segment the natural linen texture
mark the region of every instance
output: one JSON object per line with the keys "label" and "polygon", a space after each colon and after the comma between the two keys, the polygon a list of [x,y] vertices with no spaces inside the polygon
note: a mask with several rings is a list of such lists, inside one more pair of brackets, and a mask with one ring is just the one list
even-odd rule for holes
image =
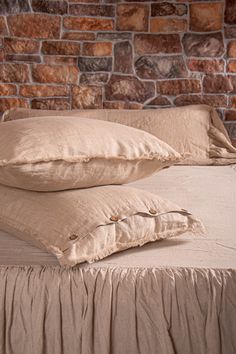
{"label": "natural linen texture", "polygon": [[3,116],[3,120],[12,120],[24,118],[29,118],[37,116],[66,115],[99,119],[120,123],[149,132],[168,144],[181,154],[184,154],[186,158],[181,160],[180,164],[193,165],[224,165],[236,163],[236,148],[232,146],[229,136],[216,110],[210,106],[204,105],[190,105],[190,106],[160,109],[130,110],[113,110],[109,109],[97,110],[96,109],[88,110],[58,111],[26,109],[22,108],[13,109],[5,112]]}
{"label": "natural linen texture", "polygon": [[73,266],[86,261],[93,262],[120,251],[149,242],[174,236],[180,235],[186,232],[199,233],[203,232],[203,225],[187,211],[155,194],[138,189],[120,186],[107,186],[50,193],[34,192],[0,186],[0,229],[10,233],[50,252],[57,257],[61,265]]}
{"label": "natural linen texture", "polygon": [[147,176],[163,168],[179,161],[182,156],[169,146],[152,135],[140,130],[114,123],[103,121],[63,116],[65,117],[49,117],[45,119],[41,117],[30,120],[26,119],[10,122],[6,122],[0,125],[0,183],[14,187],[38,191],[52,191],[95,186],[99,185],[127,183]]}
{"label": "natural linen texture", "polygon": [[236,342],[235,330],[236,326],[236,270],[178,268],[124,268],[120,267],[100,268],[79,268],[67,269],[63,267],[27,266],[0,266],[0,354],[7,354],[235,354]]}

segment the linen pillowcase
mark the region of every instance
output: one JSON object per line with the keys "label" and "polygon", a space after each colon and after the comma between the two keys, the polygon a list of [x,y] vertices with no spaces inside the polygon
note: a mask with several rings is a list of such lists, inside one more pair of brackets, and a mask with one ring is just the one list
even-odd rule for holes
{"label": "linen pillowcase", "polygon": [[3,120],[10,120],[38,116],[62,115],[66,114],[74,116],[101,119],[120,123],[149,132],[168,144],[181,154],[185,154],[185,159],[181,160],[180,164],[193,165],[224,165],[236,163],[236,148],[232,145],[227,132],[218,114],[214,108],[206,105],[188,105],[190,106],[159,109],[131,110],[113,110],[109,109],[99,110],[84,110],[62,111],[39,110],[19,108],[10,110],[4,113]]}
{"label": "linen pillowcase", "polygon": [[69,190],[60,192],[48,193],[25,191],[0,185],[0,229],[48,251],[56,256],[61,265],[72,266],[84,262],[93,262],[120,251],[154,241],[180,235],[186,232],[203,233],[203,227],[200,221],[195,218],[187,211],[155,194],[150,193],[143,190],[121,186],[103,186],[86,189]]}
{"label": "linen pillowcase", "polygon": [[179,161],[181,156],[169,146],[152,135],[140,130],[114,123],[83,118],[79,119],[75,117],[50,117],[46,119],[41,117],[30,120],[26,119],[0,124],[0,183],[9,186],[38,191],[51,191],[89,187],[99,185],[127,183],[147,176],[163,168]]}

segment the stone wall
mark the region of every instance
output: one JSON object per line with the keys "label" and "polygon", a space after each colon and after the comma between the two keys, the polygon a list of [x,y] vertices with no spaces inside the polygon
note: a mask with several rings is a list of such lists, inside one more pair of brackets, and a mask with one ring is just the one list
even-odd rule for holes
{"label": "stone wall", "polygon": [[236,138],[236,0],[216,1],[188,0],[151,1],[129,0],[0,0],[0,111],[17,106],[45,109],[110,108],[125,108],[134,109],[139,108],[176,106],[197,103],[205,103],[218,107],[232,138]]}

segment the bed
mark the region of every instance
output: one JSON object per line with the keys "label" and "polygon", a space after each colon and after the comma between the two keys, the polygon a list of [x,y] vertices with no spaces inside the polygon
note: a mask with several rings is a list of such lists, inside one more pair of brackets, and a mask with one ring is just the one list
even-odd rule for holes
{"label": "bed", "polygon": [[236,219],[235,215],[236,195],[236,166],[176,166],[162,170],[156,175],[134,183],[131,185],[159,194],[185,207],[202,220],[207,230],[206,236],[197,236],[187,235],[157,242],[116,254],[96,263],[67,269],[59,266],[56,258],[7,234],[0,231],[0,353],[7,354],[93,354],[147,353],[151,354],[236,354]]}

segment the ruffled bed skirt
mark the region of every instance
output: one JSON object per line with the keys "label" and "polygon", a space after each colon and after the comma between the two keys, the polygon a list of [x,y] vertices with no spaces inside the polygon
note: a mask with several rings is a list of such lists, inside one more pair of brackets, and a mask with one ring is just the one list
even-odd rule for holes
{"label": "ruffled bed skirt", "polygon": [[104,268],[91,267],[66,269],[60,267],[26,266],[0,266],[0,354],[173,354],[236,354],[236,270],[216,270],[181,268],[176,269]]}

